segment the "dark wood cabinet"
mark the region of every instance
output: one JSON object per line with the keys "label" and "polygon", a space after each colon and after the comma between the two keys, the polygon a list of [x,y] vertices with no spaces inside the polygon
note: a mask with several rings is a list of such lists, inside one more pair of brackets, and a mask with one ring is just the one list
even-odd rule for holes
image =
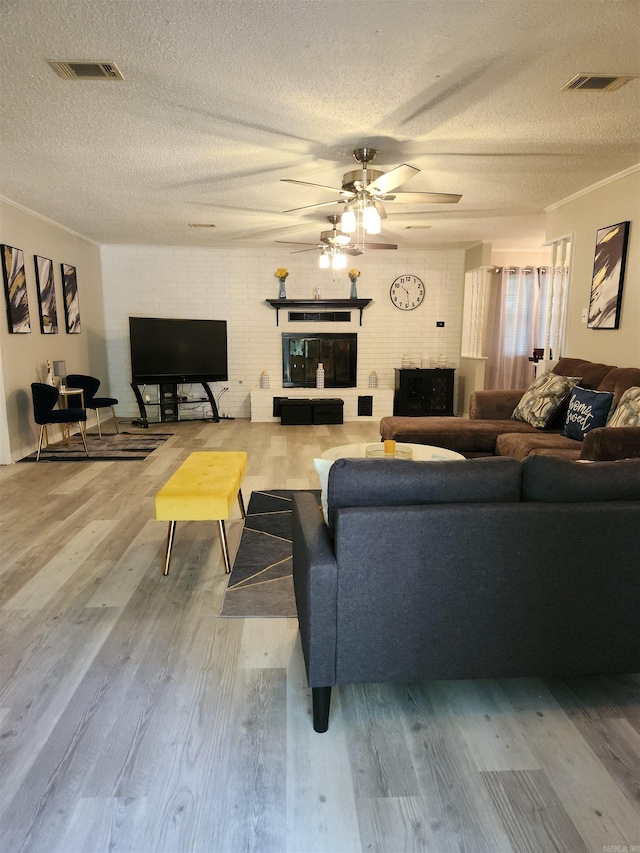
{"label": "dark wood cabinet", "polygon": [[454,368],[434,368],[422,369],[395,369],[394,415],[411,416],[429,416],[454,415]]}

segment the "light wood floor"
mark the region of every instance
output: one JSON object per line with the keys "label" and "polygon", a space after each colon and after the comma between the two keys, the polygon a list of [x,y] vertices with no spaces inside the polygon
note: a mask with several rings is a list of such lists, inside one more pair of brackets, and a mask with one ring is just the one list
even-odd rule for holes
{"label": "light wood floor", "polygon": [[[218,619],[226,582],[215,523],[179,524],[170,577],[160,576],[166,525],[153,519],[153,495],[189,452],[199,449],[247,449],[250,461],[243,495],[256,488],[317,488],[312,458],[330,445],[379,439],[375,425],[290,427],[242,422],[172,424],[174,436],[144,462],[18,464],[1,469],[0,852],[113,851],[232,853],[236,851],[354,851],[577,852],[640,851],[640,676],[543,681],[538,679],[357,686],[334,691],[329,732],[314,734],[295,619]],[[242,526],[240,521],[228,524],[233,550]]]}

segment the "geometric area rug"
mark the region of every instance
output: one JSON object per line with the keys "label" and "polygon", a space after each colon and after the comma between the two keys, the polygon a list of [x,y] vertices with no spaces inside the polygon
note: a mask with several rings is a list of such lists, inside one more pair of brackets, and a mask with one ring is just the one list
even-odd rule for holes
{"label": "geometric area rug", "polygon": [[[247,509],[244,527],[220,613],[222,617],[297,617],[292,576],[292,490],[266,490],[252,492]],[[313,492],[320,502],[320,490],[305,490]]]}
{"label": "geometric area rug", "polygon": [[[97,434],[88,433],[86,437],[89,457],[85,453],[80,435],[72,435],[69,445],[63,440],[43,448],[40,455],[40,462],[79,462],[143,460],[166,441],[173,434],[150,433],[146,434],[121,432],[118,434],[104,433],[101,440]],[[34,452],[19,461],[23,462],[35,462],[38,453]]]}

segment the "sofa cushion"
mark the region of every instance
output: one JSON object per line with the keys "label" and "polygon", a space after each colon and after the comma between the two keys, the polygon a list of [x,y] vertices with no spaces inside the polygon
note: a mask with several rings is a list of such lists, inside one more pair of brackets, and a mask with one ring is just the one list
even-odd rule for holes
{"label": "sofa cushion", "polygon": [[561,452],[559,453],[571,452],[572,457],[579,458],[581,445],[563,435],[537,431],[529,434],[507,433],[498,436],[496,443],[496,454],[503,457],[510,457],[521,461],[537,450],[548,450],[552,453]]}
{"label": "sofa cushion", "polygon": [[442,416],[428,417],[388,416],[381,419],[380,430],[382,439],[394,439],[400,442],[427,444],[445,448],[463,453],[476,452],[494,454],[497,436],[506,431],[511,432],[534,433],[534,428],[529,424],[509,418],[497,420],[476,420],[464,418]]}
{"label": "sofa cushion", "polygon": [[573,447],[567,448],[557,448],[541,447],[530,450],[528,456],[543,456],[564,459],[568,461],[579,461],[581,458],[581,452],[580,448],[575,446],[577,442],[572,442]]}
{"label": "sofa cushion", "polygon": [[582,441],[586,433],[595,428],[605,426],[612,408],[614,396],[612,392],[597,391],[577,386],[571,391],[564,429],[562,430],[561,435],[578,441]]}
{"label": "sofa cushion", "polygon": [[523,421],[538,429],[544,428],[573,387],[580,381],[580,377],[561,376],[547,371],[535,379],[514,410],[512,416],[514,420]]}
{"label": "sofa cushion", "polygon": [[608,426],[620,428],[623,427],[640,427],[640,386],[632,386],[625,391],[621,397],[619,402],[609,421]]}
{"label": "sofa cushion", "polygon": [[614,402],[616,406],[626,390],[634,386],[640,386],[640,368],[615,368],[607,374],[599,385],[598,390],[614,392]]}
{"label": "sofa cushion", "polygon": [[611,370],[617,369],[612,365],[608,365],[601,363],[596,363],[582,359],[565,357],[560,359],[551,372],[559,375],[576,376],[582,377],[580,383],[583,387],[593,389],[599,389],[601,383]]}
{"label": "sofa cushion", "polygon": [[512,459],[491,457],[468,460],[426,461],[414,461],[374,459],[339,459],[331,466],[328,483],[328,510],[330,531],[334,530],[336,511],[344,507],[397,506],[452,503],[511,502],[520,501],[521,477],[520,464]]}
{"label": "sofa cushion", "polygon": [[575,462],[562,459],[538,455],[528,456],[522,463],[522,500],[558,503],[584,502],[618,500],[640,500],[640,459],[632,459],[602,462]]}

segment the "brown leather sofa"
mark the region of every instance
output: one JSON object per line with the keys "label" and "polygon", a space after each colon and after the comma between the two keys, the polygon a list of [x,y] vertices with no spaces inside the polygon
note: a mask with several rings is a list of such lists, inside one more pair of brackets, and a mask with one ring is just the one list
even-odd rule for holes
{"label": "brown leather sofa", "polygon": [[[547,429],[536,429],[527,423],[512,419],[511,415],[526,389],[478,391],[471,394],[469,418],[449,417],[384,417],[380,424],[381,438],[413,443],[434,445],[457,451],[468,457],[494,455],[511,457],[521,460],[532,454],[560,457],[571,460],[602,461],[640,457],[640,427],[601,427],[589,431],[582,442],[561,435],[566,409],[561,407]],[[621,368],[577,358],[562,358],[552,370],[558,375],[579,377],[581,387],[614,393],[614,406],[629,387],[640,386],[640,368]]]}

